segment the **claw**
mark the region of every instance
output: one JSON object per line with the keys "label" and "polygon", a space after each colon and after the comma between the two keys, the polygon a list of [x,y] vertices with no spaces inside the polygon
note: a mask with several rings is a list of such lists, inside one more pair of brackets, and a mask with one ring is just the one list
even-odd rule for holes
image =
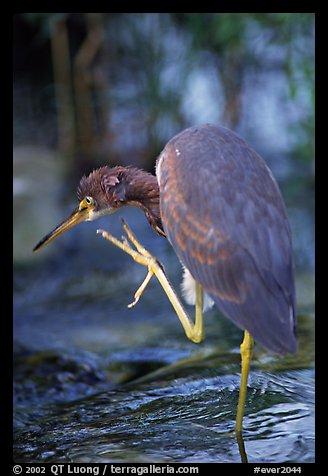
{"label": "claw", "polygon": [[148,272],[145,279],[137,290],[134,296],[134,301],[127,306],[129,308],[131,308],[135,306],[136,305],[147,286],[154,274],[154,272],[149,268],[148,267]]}

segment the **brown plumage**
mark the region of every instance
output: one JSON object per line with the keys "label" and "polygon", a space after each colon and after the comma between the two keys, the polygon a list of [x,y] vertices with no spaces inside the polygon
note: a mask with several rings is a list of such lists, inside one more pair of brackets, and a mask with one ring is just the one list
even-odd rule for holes
{"label": "brown plumage", "polygon": [[128,204],[139,208],[143,210],[147,219],[154,230],[160,235],[165,236],[161,220],[159,204],[159,188],[157,180],[155,176],[143,170],[131,167],[124,167],[120,166],[112,167],[105,166],[96,169],[87,176],[83,176],[78,187],[77,194],[79,201],[88,196],[93,198],[95,206],[95,212],[105,209],[110,202],[111,208],[118,209]]}

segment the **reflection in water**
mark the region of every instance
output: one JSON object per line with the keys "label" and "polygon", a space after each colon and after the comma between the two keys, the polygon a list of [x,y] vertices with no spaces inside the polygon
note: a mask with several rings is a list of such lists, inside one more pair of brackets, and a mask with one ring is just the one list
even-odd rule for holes
{"label": "reflection in water", "polygon": [[237,441],[241,459],[242,464],[243,463],[248,463],[248,460],[245,448],[244,440],[242,434],[238,433],[236,436]]}

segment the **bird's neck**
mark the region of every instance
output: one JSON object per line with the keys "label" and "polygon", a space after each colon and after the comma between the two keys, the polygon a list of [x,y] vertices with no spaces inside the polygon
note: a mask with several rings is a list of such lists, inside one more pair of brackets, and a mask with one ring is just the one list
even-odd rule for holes
{"label": "bird's neck", "polygon": [[145,171],[137,169],[131,169],[127,168],[125,172],[125,178],[128,185],[126,188],[126,201],[128,205],[136,206],[144,211],[147,219],[154,230],[158,233],[165,236],[162,224],[160,212],[159,185],[158,187],[157,177]]}

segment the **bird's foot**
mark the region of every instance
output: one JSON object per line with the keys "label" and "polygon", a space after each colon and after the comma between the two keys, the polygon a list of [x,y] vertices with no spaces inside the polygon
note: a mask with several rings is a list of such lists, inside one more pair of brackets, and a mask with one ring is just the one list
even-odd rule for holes
{"label": "bird's foot", "polygon": [[200,343],[204,338],[204,326],[202,312],[203,306],[202,289],[200,285],[196,285],[196,303],[195,324],[189,317],[174,290],[169,280],[161,263],[146,250],[138,241],[126,223],[123,220],[123,227],[127,236],[123,236],[121,241],[114,237],[104,230],[97,230],[103,237],[128,254],[138,263],[148,268],[148,272],[143,282],[134,295],[134,301],[127,307],[132,307],[136,305],[152,277],[155,275],[161,285],[173,307],[183,327],[187,337],[194,343]]}
{"label": "bird's foot", "polygon": [[140,244],[135,236],[129,228],[126,222],[122,220],[123,227],[128,237],[122,236],[122,242],[107,232],[103,230],[98,229],[96,233],[100,233],[103,237],[128,254],[132,257],[134,261],[147,267],[148,271],[146,277],[134,295],[134,301],[128,305],[129,309],[136,305],[151,279],[156,273],[156,269],[160,268],[163,269],[158,260],[154,257]]}
{"label": "bird's foot", "polygon": [[143,282],[137,290],[134,295],[134,300],[126,307],[130,308],[134,307],[138,302],[145,289],[150,281],[154,274],[154,273],[148,266],[148,272],[146,277]]}

